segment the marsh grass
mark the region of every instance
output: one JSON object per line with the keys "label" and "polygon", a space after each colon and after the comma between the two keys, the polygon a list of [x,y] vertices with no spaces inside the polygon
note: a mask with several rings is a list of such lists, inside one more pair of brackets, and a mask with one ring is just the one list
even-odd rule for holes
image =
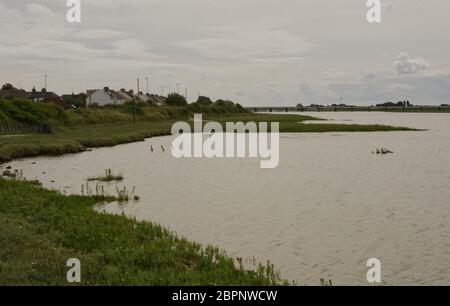
{"label": "marsh grass", "polygon": [[123,180],[123,176],[121,175],[114,175],[111,169],[105,169],[105,176],[95,177],[88,178],[88,181],[97,181],[106,182],[117,181],[121,181]]}
{"label": "marsh grass", "polygon": [[24,175],[23,174],[23,170],[19,170],[17,169],[13,171],[10,170],[12,169],[8,169],[4,170],[2,175],[6,178],[12,180],[26,182],[33,185],[40,186],[42,185],[40,181],[38,179],[34,179],[30,180],[26,179]]}
{"label": "marsh grass", "polygon": [[131,191],[126,188],[125,186],[122,188],[120,188],[116,186],[117,197],[117,201],[120,203],[127,202],[133,199],[133,200],[137,201],[140,199],[139,196],[135,195],[135,187],[133,187]]}
{"label": "marsh grass", "polygon": [[113,197],[109,195],[105,192],[104,186],[97,182],[93,188],[88,181],[86,184],[81,186],[81,195],[84,196],[92,197],[98,199],[113,199]]}
{"label": "marsh grass", "polygon": [[9,170],[4,170],[2,174],[4,177],[15,178],[17,174]]}
{"label": "marsh grass", "polygon": [[330,280],[326,281],[325,279],[321,279],[320,282],[321,282],[321,286],[324,287],[332,287],[333,285],[332,280]]}
{"label": "marsh grass", "polygon": [[384,155],[389,154],[393,154],[394,152],[388,149],[384,148],[377,148],[376,150],[372,152],[373,154]]}
{"label": "marsh grass", "polygon": [[135,187],[132,188],[131,191],[125,187],[120,188],[116,185],[116,196],[109,194],[105,191],[105,187],[98,180],[94,186],[92,187],[88,180],[87,184],[81,185],[81,195],[91,197],[103,202],[111,202],[116,201],[122,204],[128,202],[132,200],[137,201],[141,198],[135,194]]}
{"label": "marsh grass", "polygon": [[157,224],[146,222],[139,222],[134,219],[94,211],[93,207],[98,201],[97,197],[71,195],[67,196],[21,181],[0,179],[0,251],[0,285],[68,285],[66,278],[67,268],[66,263],[69,258],[78,258],[82,264],[82,281],[80,285],[266,285],[286,284],[279,276],[271,264],[262,264],[253,270],[247,270],[242,266],[236,266],[235,260],[222,251],[212,246],[204,246],[180,237]]}

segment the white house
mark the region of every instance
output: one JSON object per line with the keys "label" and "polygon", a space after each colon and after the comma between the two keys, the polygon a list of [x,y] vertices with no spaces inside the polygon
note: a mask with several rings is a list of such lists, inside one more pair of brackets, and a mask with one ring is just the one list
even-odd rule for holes
{"label": "white house", "polygon": [[111,90],[105,89],[96,89],[94,90],[88,90],[87,93],[87,104],[89,105],[93,105],[104,106],[110,104],[117,105],[121,105],[125,103],[126,101],[124,97]]}
{"label": "white house", "polygon": [[161,96],[151,94],[150,96],[149,94],[149,102],[155,105],[160,106],[164,104],[166,98]]}
{"label": "white house", "polygon": [[144,94],[141,92],[139,92],[136,96],[137,99],[143,102],[148,102],[150,98],[149,99],[149,95],[145,94]]}

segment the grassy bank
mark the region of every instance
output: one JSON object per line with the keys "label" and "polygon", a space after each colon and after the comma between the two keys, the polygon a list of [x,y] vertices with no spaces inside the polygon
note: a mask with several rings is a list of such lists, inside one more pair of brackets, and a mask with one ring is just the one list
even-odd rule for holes
{"label": "grassy bank", "polygon": [[145,105],[139,105],[137,111],[137,120],[134,126],[131,106],[96,108],[65,111],[53,105],[41,104],[33,102],[1,100],[0,105],[0,125],[2,133],[0,133],[0,163],[18,158],[45,155],[57,155],[80,152],[89,148],[111,146],[119,144],[141,141],[150,137],[165,135],[169,135],[173,123],[180,120],[190,121],[195,113],[202,113],[205,120],[213,120],[221,122],[253,121],[258,122],[280,122],[280,132],[348,132],[399,131],[410,130],[406,128],[377,125],[332,124],[303,124],[302,121],[318,120],[310,116],[292,115],[258,114],[248,112],[238,106],[207,106],[191,105],[184,107],[156,107]]}
{"label": "grassy bank", "polygon": [[77,258],[81,261],[82,285],[119,285],[123,284],[146,285],[271,285],[282,282],[270,266],[260,266],[254,271],[248,271],[238,267],[232,259],[222,252],[211,246],[204,248],[198,244],[181,238],[157,225],[145,222],[138,222],[128,218],[95,212],[92,207],[99,200],[93,197],[64,196],[56,192],[47,190],[24,181],[12,181],[0,179],[0,284],[7,285],[17,284],[22,285],[67,285],[66,276],[68,269],[65,264],[69,258]]}

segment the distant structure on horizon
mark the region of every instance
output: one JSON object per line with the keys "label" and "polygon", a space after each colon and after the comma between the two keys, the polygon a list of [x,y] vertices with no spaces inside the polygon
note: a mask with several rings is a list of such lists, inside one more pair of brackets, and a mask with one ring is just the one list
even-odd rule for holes
{"label": "distant structure on horizon", "polygon": [[0,87],[0,97],[9,98],[14,98],[27,99],[35,102],[50,103],[63,107],[65,109],[72,109],[82,107],[97,105],[97,106],[116,105],[121,105],[135,101],[149,103],[158,106],[164,105],[166,101],[166,97],[153,94],[145,94],[141,92],[135,94],[133,90],[126,90],[123,88],[118,91],[113,90],[106,87],[102,89],[95,89],[89,90],[85,93],[73,94],[67,94],[60,96],[53,92],[47,91],[44,87],[42,90],[38,91],[34,88],[29,92],[23,89],[19,89],[8,83]]}
{"label": "distant structure on horizon", "polygon": [[409,100],[406,101],[400,101],[396,103],[392,102],[388,102],[376,105],[377,107],[396,106],[404,107],[415,106],[411,104]]}
{"label": "distant structure on horizon", "polygon": [[88,90],[86,99],[87,105],[95,105],[99,106],[114,105],[122,105],[126,103],[130,103],[136,100],[139,102],[146,102],[155,105],[159,106],[164,105],[167,97],[160,96],[153,94],[145,94],[141,92],[135,94],[133,90],[128,90],[122,89],[118,91],[112,90],[107,87],[102,89],[98,89]]}

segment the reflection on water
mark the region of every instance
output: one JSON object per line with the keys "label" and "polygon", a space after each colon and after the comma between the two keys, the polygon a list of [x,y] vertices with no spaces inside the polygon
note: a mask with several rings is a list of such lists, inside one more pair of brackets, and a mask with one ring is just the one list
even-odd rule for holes
{"label": "reflection on water", "polygon": [[[450,166],[450,114],[354,113],[319,113],[314,115],[331,119],[335,122],[383,124],[429,129],[424,132],[291,134],[283,134],[280,140],[280,167],[272,170],[260,169],[258,159],[174,159],[168,150],[151,152],[150,148],[170,147],[171,137],[150,139],[144,142],[99,149],[79,154],[53,158],[39,158],[16,161],[10,165],[23,170],[26,177],[40,179],[45,186],[59,189],[68,193],[78,193],[88,177],[101,175],[109,167],[126,178],[118,186],[136,187],[140,200],[121,207],[113,203],[102,208],[111,213],[123,213],[159,223],[190,239],[219,246],[232,255],[246,258],[254,256],[260,261],[270,260],[282,271],[282,276],[301,284],[318,284],[321,278],[332,279],[335,284],[366,284],[367,259],[375,257],[381,259],[383,279],[386,284],[450,284]],[[380,146],[390,149],[396,153],[382,156],[371,153]],[[110,190],[114,190],[117,183],[109,183]]]}

